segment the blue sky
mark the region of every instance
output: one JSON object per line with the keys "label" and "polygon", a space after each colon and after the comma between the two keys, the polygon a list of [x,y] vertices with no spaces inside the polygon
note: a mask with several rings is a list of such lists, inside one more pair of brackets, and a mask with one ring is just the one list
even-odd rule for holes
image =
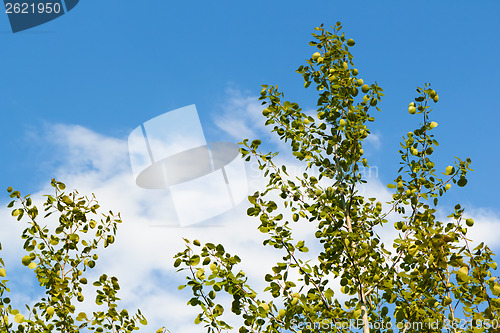
{"label": "blue sky", "polygon": [[383,134],[384,149],[371,161],[386,170],[384,179],[389,181],[398,161],[396,151],[400,137],[416,122],[406,112],[406,106],[414,94],[414,87],[430,81],[441,97],[434,116],[440,125],[438,134],[441,150],[438,155],[445,163],[457,155],[471,157],[476,171],[472,176],[466,193],[472,202],[495,208],[498,180],[494,177],[498,160],[496,143],[499,137],[496,127],[499,117],[496,101],[499,73],[498,21],[495,16],[499,5],[497,1],[483,1],[480,5],[465,1],[419,2],[358,2],[354,5],[336,1],[320,1],[310,8],[299,2],[274,2],[254,1],[243,4],[233,2],[172,4],[160,1],[149,1],[146,5],[116,1],[100,2],[86,1],[66,15],[39,27],[12,35],[6,15],[0,20],[3,69],[0,106],[4,120],[0,126],[2,155],[6,157],[0,180],[2,187],[17,185],[30,191],[52,176],[50,169],[43,166],[55,157],[27,135],[47,123],[78,124],[106,135],[124,138],[138,123],[169,110],[195,103],[203,120],[208,124],[224,102],[226,87],[232,86],[256,96],[261,84],[272,83],[280,85],[290,99],[296,100],[306,107],[315,105],[305,97],[301,77],[293,72],[313,50],[307,45],[313,28],[321,23],[334,25],[337,20],[343,21],[345,33],[358,42],[353,51],[355,63],[366,81],[377,81],[387,93],[373,130]]}
{"label": "blue sky", "polygon": [[[366,151],[370,164],[377,167],[380,183],[385,184],[395,179],[399,161],[398,150],[400,137],[417,126],[418,119],[407,114],[408,103],[416,96],[415,87],[430,82],[440,97],[432,117],[439,125],[435,132],[440,147],[434,154],[438,166],[444,169],[455,157],[471,157],[473,163],[467,187],[463,189],[454,188],[443,202],[447,206],[460,202],[484,218],[499,221],[498,198],[499,179],[497,175],[499,134],[497,127],[500,120],[498,102],[500,71],[499,21],[500,3],[496,1],[317,1],[308,3],[299,1],[238,1],[196,2],[88,0],[81,2],[69,13],[44,25],[16,34],[11,33],[6,14],[0,15],[0,29],[2,74],[0,78],[0,153],[3,157],[0,176],[0,191],[10,186],[21,189],[24,193],[37,193],[54,177],[68,176],[63,181],[80,179],[93,168],[100,172],[100,182],[111,184],[114,172],[107,161],[100,164],[92,160],[92,147],[78,150],[79,141],[104,143],[100,148],[120,146],[134,128],[162,113],[191,104],[196,104],[208,141],[231,137],[224,125],[225,119],[245,118],[246,105],[254,105],[262,84],[278,84],[286,97],[297,102],[306,110],[316,105],[312,93],[304,90],[301,76],[293,71],[316,51],[308,45],[314,27],[320,24],[332,25],[341,20],[346,36],[355,39],[354,62],[365,82],[376,81],[385,91],[385,98],[379,105],[382,111],[371,128],[378,143]],[[126,174],[131,171],[127,160],[122,158],[117,170]],[[249,129],[247,133],[259,134],[263,131]],[[125,210],[117,200],[115,210]],[[80,163],[90,163],[93,167],[87,169]],[[259,118],[246,118],[247,123]],[[86,160],[81,152],[90,154]],[[8,202],[6,194],[0,201]]]}

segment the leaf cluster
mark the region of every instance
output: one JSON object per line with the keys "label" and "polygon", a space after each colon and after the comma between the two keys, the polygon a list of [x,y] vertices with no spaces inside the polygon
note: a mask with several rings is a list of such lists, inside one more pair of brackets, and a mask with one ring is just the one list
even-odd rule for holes
{"label": "leaf cluster", "polygon": [[[306,166],[303,175],[290,175],[285,166],[274,163],[277,153],[264,153],[260,150],[261,140],[243,140],[240,151],[245,161],[256,160],[268,181],[266,188],[248,197],[250,205],[246,213],[259,221],[258,230],[267,236],[263,244],[281,252],[283,256],[264,277],[267,285],[263,292],[275,299],[267,303],[248,286],[243,272],[233,273],[240,258],[218,250],[224,247],[195,241],[176,256],[175,266],[190,271],[187,285],[192,287],[194,297],[188,303],[202,309],[195,322],[206,322],[207,332],[222,332],[233,328],[221,318],[223,305],[214,303],[217,293],[224,291],[240,298],[231,307],[232,312],[245,320],[238,332],[357,332],[360,328],[365,332],[392,332],[396,326],[405,332],[426,332],[458,331],[457,327],[445,323],[456,323],[463,315],[469,325],[463,332],[484,332],[490,329],[481,323],[499,318],[500,304],[498,278],[491,274],[496,267],[491,250],[483,242],[473,249],[466,233],[474,222],[464,217],[465,210],[458,204],[445,222],[436,218],[438,199],[451,189],[452,183],[462,187],[466,185],[471,162],[469,158],[457,161],[439,174],[431,156],[439,145],[433,134],[438,124],[431,120],[431,103],[439,102],[439,95],[427,84],[417,90],[417,95],[407,108],[410,114],[421,118],[421,123],[402,140],[399,152],[402,162],[396,178],[388,187],[394,190],[392,200],[383,204],[375,198],[365,197],[359,192],[366,182],[361,168],[370,168],[364,156],[363,141],[370,133],[367,123],[375,120],[369,113],[372,108],[379,110],[378,106],[384,91],[375,83],[369,85],[364,83],[353,63],[349,48],[355,45],[354,40],[346,38],[339,22],[331,31],[319,26],[310,45],[318,50],[296,71],[303,77],[306,89],[314,83],[319,94],[316,114],[306,114],[298,103],[285,100],[277,86],[264,85],[261,94],[265,122],[282,141],[288,142],[295,158]],[[387,227],[389,214],[398,221],[394,225],[398,233],[389,250],[377,232]],[[315,240],[296,239],[293,226],[305,222],[314,232]],[[312,249],[317,250],[315,260],[304,260],[302,254]],[[199,264],[201,260],[202,264],[217,263],[209,275]],[[339,283],[342,295],[335,295]]]}
{"label": "leaf cluster", "polygon": [[[4,295],[10,291],[7,285],[8,280],[1,280],[0,285],[0,332],[78,332],[82,329],[98,332],[130,332],[139,329],[138,324],[147,325],[146,320],[139,310],[136,315],[129,315],[126,309],[119,310],[117,304],[117,293],[120,288],[117,278],[102,274],[93,285],[98,287],[95,301],[96,305],[103,305],[106,309],[88,314],[84,312],[76,313],[75,302],[84,302],[83,289],[88,282],[85,274],[94,267],[99,258],[96,252],[101,246],[105,248],[114,243],[118,224],[122,222],[119,214],[115,215],[111,210],[108,214],[99,214],[99,205],[93,195],[89,198],[81,195],[76,191],[65,193],[66,185],[53,179],[51,183],[55,194],[45,196],[47,200],[43,203],[44,219],[54,214],[58,216],[55,227],[39,223],[39,212],[30,195],[22,196],[20,192],[8,187],[8,193],[13,200],[7,206],[12,209],[12,215],[20,222],[25,216],[28,223],[21,236],[24,241],[23,247],[27,253],[21,260],[22,264],[33,270],[41,287],[45,288],[45,295],[31,307],[26,305],[28,314],[25,316],[11,306],[9,297]],[[3,261],[0,257],[0,276],[7,277]],[[10,315],[14,316],[15,327],[13,322],[9,320]]]}

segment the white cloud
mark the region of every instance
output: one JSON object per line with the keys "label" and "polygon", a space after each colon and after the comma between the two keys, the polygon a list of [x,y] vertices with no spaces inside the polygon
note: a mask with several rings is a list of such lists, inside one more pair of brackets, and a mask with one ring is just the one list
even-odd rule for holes
{"label": "white cloud", "polygon": [[381,135],[377,133],[372,133],[366,137],[365,142],[369,143],[372,147],[373,149],[377,150],[381,148]]}
{"label": "white cloud", "polygon": [[263,135],[269,136],[269,131],[264,124],[265,120],[261,113],[264,108],[255,96],[250,96],[243,94],[240,90],[229,88],[226,90],[227,100],[221,107],[223,112],[214,116],[214,121],[216,126],[234,139],[240,141],[244,139],[251,139],[262,138]]}
{"label": "white cloud", "polygon": [[493,211],[479,208],[471,209],[466,209],[464,218],[473,218],[475,222],[473,228],[468,228],[467,237],[473,241],[471,250],[475,247],[481,242],[483,242],[491,248],[495,247],[498,248],[500,247],[500,239],[498,236],[498,232],[500,224],[500,216],[496,215]]}
{"label": "white cloud", "polygon": [[[77,188],[81,194],[95,193],[104,210],[120,211],[124,222],[119,227],[116,243],[103,251],[99,251],[100,258],[90,280],[94,280],[103,272],[118,276],[121,287],[119,296],[130,311],[139,307],[151,323],[140,332],[150,332],[163,325],[175,333],[191,332],[198,329],[192,322],[198,309],[185,305],[190,297],[189,291],[178,291],[177,286],[185,281],[183,273],[175,273],[172,256],[185,248],[183,237],[204,242],[222,243],[228,252],[239,255],[242,260],[241,268],[248,273],[250,284],[254,285],[256,291],[261,291],[264,286],[263,275],[281,258],[282,254],[262,245],[264,235],[257,231],[258,220],[246,216],[247,203],[239,204],[235,209],[205,223],[185,228],[179,228],[174,206],[167,191],[142,189],[136,186],[131,172],[127,149],[127,141],[102,135],[80,126],[60,125],[49,126],[50,135],[39,139],[49,140],[60,157],[55,172],[57,179],[65,182],[69,189]],[[262,138],[267,133],[260,114],[261,106],[255,98],[245,96],[237,91],[231,91],[225,115],[216,119],[217,126],[233,136]],[[24,278],[29,277],[29,272],[20,273],[22,268],[19,259],[22,242],[19,236],[23,225],[15,222],[6,209],[1,209],[0,216],[5,223],[0,224],[1,239],[4,250],[1,255],[7,259],[7,265]],[[475,216],[477,228],[470,232],[473,238],[484,239],[492,245],[498,246],[498,240],[491,231],[499,226],[500,220],[494,213],[471,210],[471,216]],[[360,194],[377,198],[383,203],[391,200],[391,194],[374,173],[369,178],[369,182],[362,187]],[[254,164],[248,167],[251,188],[263,188],[264,181]],[[308,223],[294,225],[294,229],[301,238],[313,242],[314,232]],[[288,155],[280,155],[282,163],[286,163],[291,174],[302,175],[302,166]],[[395,233],[391,222],[381,232],[383,240],[390,246]],[[23,301],[34,298],[20,290],[14,290],[15,295],[21,296]],[[48,185],[33,196],[40,199],[42,194],[52,191]],[[89,299],[82,305],[82,309],[91,309],[93,299]],[[313,260],[314,247],[304,256]],[[335,285],[336,295],[340,295],[339,288]]]}
{"label": "white cloud", "polygon": [[[244,265],[253,280],[261,280],[259,275],[252,276],[252,267],[270,267],[277,259],[268,253],[269,249],[261,248],[262,240],[250,218],[246,217],[246,204],[241,204],[237,209],[210,221],[215,227],[196,226],[191,228],[178,228],[175,210],[167,191],[141,189],[136,186],[130,170],[126,141],[101,135],[79,126],[67,125],[56,125],[49,128],[51,142],[59,156],[56,178],[66,183],[69,189],[77,188],[81,195],[95,193],[104,212],[111,209],[115,212],[120,211],[124,222],[119,226],[116,243],[99,253],[100,259],[89,280],[95,280],[103,272],[117,276],[122,287],[118,295],[130,306],[130,310],[141,307],[153,328],[164,326],[176,332],[192,332],[196,309],[186,306],[189,297],[177,291],[177,286],[185,281],[183,273],[176,273],[173,264],[174,253],[184,250],[185,244],[182,238],[199,239],[203,242],[223,243],[228,251],[246,258]],[[30,271],[23,268],[18,261],[23,254],[22,247],[21,232],[24,224],[15,222],[4,208],[1,213],[10,223],[1,224],[2,244],[5,250],[2,254],[7,260],[8,269],[24,279],[31,279]],[[33,195],[41,211],[42,194],[53,193],[48,185]],[[33,300],[32,295],[23,295],[21,290],[12,290],[22,301]],[[93,298],[88,298],[80,309],[91,309]],[[152,331],[145,328],[140,331]]]}

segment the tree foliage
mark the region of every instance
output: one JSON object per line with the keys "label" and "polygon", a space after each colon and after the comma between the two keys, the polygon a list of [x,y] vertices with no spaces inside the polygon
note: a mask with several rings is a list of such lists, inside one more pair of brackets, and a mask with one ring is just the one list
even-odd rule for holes
{"label": "tree foliage", "polygon": [[[341,32],[341,23],[331,28],[317,27],[310,45],[317,50],[296,71],[304,78],[305,88],[312,86],[318,91],[317,110],[315,115],[305,113],[298,103],[286,100],[276,86],[264,85],[261,94],[265,123],[283,141],[289,143],[294,157],[307,168],[305,174],[294,177],[288,174],[285,165],[275,165],[275,153],[264,153],[260,151],[261,140],[242,141],[241,154],[247,161],[256,160],[268,181],[267,187],[249,196],[250,207],[246,213],[259,221],[258,230],[268,236],[263,245],[279,250],[283,257],[264,277],[267,284],[262,296],[249,286],[245,273],[237,268],[240,258],[227,252],[223,245],[186,240],[186,249],[176,255],[175,267],[188,272],[187,283],[178,288],[190,287],[194,296],[187,303],[201,308],[195,323],[204,323],[207,332],[220,332],[234,329],[224,316],[225,306],[218,303],[218,294],[225,293],[232,297],[230,311],[243,320],[238,332],[394,332],[485,332],[499,326],[500,286],[492,271],[496,269],[492,251],[483,242],[472,249],[467,233],[474,220],[464,218],[465,209],[457,204],[446,220],[440,221],[436,216],[439,199],[455,184],[461,187],[466,185],[471,161],[458,159],[444,170],[438,170],[431,157],[438,144],[433,134],[438,124],[432,120],[432,105],[440,99],[428,83],[416,89],[417,95],[408,108],[409,113],[420,119],[418,126],[403,137],[400,150],[401,166],[393,183],[387,186],[395,192],[384,210],[381,201],[360,195],[360,189],[366,181],[362,171],[370,166],[364,157],[363,140],[371,133],[368,124],[375,120],[371,113],[383,96],[383,90],[376,83],[366,84],[355,67],[349,50],[355,43]],[[320,246],[315,261],[301,259],[302,253],[309,251],[307,242],[292,233],[295,223],[306,223],[315,230],[315,240]],[[389,213],[396,216],[397,237],[388,249],[377,232],[387,223]],[[334,290],[336,283],[340,283],[341,298]],[[291,279],[294,274],[301,278]]]}
{"label": "tree foliage", "polygon": [[[139,310],[137,314],[130,315],[126,309],[119,309],[117,303],[117,294],[120,288],[117,278],[103,274],[92,284],[97,287],[95,301],[103,309],[92,313],[76,312],[75,301],[83,303],[84,297],[82,293],[84,287],[88,282],[85,276],[96,264],[98,256],[95,252],[100,246],[105,248],[114,243],[118,224],[121,223],[120,214],[99,214],[99,205],[94,197],[80,196],[77,191],[65,194],[66,185],[53,179],[51,184],[55,191],[54,195],[47,195],[44,205],[45,219],[53,214],[59,216],[54,228],[39,222],[39,210],[33,203],[30,195],[22,197],[20,192],[9,188],[8,192],[14,200],[7,205],[12,209],[12,215],[19,221],[26,217],[28,225],[22,234],[23,248],[28,252],[21,260],[23,265],[33,270],[40,285],[45,288],[45,296],[32,306],[26,305],[27,311],[23,316],[22,311],[12,308],[7,279],[0,281],[0,333],[43,332],[79,332],[83,329],[96,332],[130,332],[139,329],[138,324],[147,325],[146,320]],[[8,277],[4,262],[0,257],[0,278]]]}

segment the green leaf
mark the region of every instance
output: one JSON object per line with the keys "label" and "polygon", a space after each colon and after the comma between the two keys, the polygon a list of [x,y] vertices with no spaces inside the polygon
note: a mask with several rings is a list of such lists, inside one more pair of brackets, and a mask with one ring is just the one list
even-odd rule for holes
{"label": "green leaf", "polygon": [[345,294],[348,294],[350,289],[349,290],[349,286],[346,285],[341,287],[341,292]]}
{"label": "green leaf", "polygon": [[177,258],[174,263],[174,267],[178,268],[176,267],[180,266],[181,262],[182,262],[180,258]]}
{"label": "green leaf", "polygon": [[82,321],[87,319],[87,316],[85,312],[81,312],[77,315],[76,320],[78,321]]}
{"label": "green leaf", "polygon": [[24,257],[23,255],[22,262],[22,263],[24,266],[28,266],[31,262],[32,260],[30,256],[29,255],[25,255]]}
{"label": "green leaf", "polygon": [[384,306],[385,307],[382,307],[381,313],[381,317],[385,317],[388,313],[388,307]]}
{"label": "green leaf", "polygon": [[200,261],[200,257],[197,255],[193,255],[190,260],[190,265],[194,266],[198,265]]}
{"label": "green leaf", "polygon": [[324,294],[326,298],[330,300],[333,297],[334,293],[332,289],[328,288],[325,292]]}
{"label": "green leaf", "polygon": [[461,187],[462,187],[466,186],[467,182],[468,181],[464,178],[462,177],[457,181],[457,185]]}

